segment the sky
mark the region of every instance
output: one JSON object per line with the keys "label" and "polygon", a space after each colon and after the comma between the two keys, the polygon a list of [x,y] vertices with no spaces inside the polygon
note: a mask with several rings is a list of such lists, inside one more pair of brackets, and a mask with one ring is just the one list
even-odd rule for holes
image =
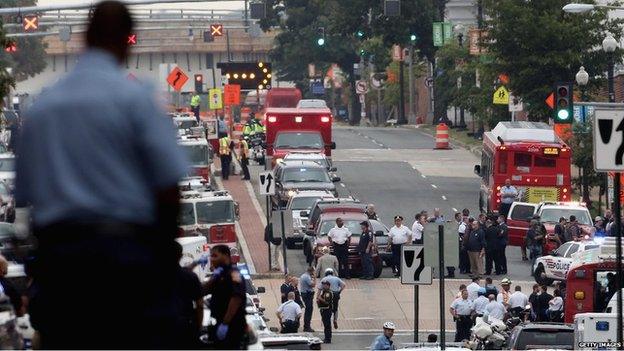
{"label": "sky", "polygon": [[[185,8],[203,9],[214,10],[227,9],[231,10],[236,9],[244,9],[244,1],[227,1],[198,2],[166,4],[162,4],[146,6],[141,8],[169,8],[178,9]],[[60,5],[89,4],[95,0],[38,0],[38,5]]]}

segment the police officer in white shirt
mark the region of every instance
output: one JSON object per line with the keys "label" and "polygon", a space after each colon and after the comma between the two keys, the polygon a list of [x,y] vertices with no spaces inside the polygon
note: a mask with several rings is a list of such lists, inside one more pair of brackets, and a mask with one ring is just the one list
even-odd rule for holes
{"label": "police officer in white shirt", "polygon": [[489,304],[489,299],[485,296],[486,292],[485,288],[480,288],[478,291],[478,298],[473,301],[473,307],[475,311],[476,317],[482,317],[485,313],[486,306]]}
{"label": "police officer in white shirt", "polygon": [[460,342],[465,339],[470,339],[470,330],[472,326],[472,322],[473,304],[468,298],[468,291],[463,289],[461,298],[454,300],[450,307],[450,312],[454,319],[456,323],[456,327],[455,342]]}
{"label": "police officer in white shirt", "polygon": [[515,292],[509,297],[509,312],[518,317],[529,303],[527,295],[521,292],[521,288],[518,284],[515,288]]}
{"label": "police officer in white shirt", "polygon": [[423,220],[423,218],[422,213],[417,213],[415,216],[415,221],[412,226],[412,242],[415,244],[421,245],[423,244],[423,240],[424,226],[426,223],[426,219]]}
{"label": "police officer in white shirt", "polygon": [[348,228],[344,227],[344,221],[340,218],[336,218],[336,226],[329,231],[328,236],[333,246],[335,254],[339,263],[339,277],[343,278],[350,279],[350,272],[348,266],[348,251],[352,234]]}
{"label": "police officer in white shirt", "polygon": [[478,292],[481,287],[479,284],[480,280],[480,277],[476,276],[472,278],[472,283],[467,286],[468,296],[469,301],[474,301],[478,296]]}
{"label": "police officer in white shirt", "polygon": [[500,302],[496,300],[496,297],[492,294],[488,295],[489,302],[485,309],[485,315],[488,315],[490,319],[491,318],[495,318],[501,320],[505,319],[504,318],[506,313],[506,309],[504,305]]}
{"label": "police officer in white shirt", "polygon": [[394,218],[395,225],[389,230],[388,238],[389,236],[388,245],[391,249],[393,260],[393,271],[397,277],[400,276],[400,265],[401,245],[406,243],[410,243],[412,239],[412,231],[408,228],[402,224],[403,220],[403,216],[397,215]]}
{"label": "police officer in white shirt", "polygon": [[288,300],[279,306],[276,313],[282,327],[281,333],[297,333],[299,328],[299,323],[302,314],[302,310],[300,306],[295,302],[295,293],[291,291],[287,294]]}

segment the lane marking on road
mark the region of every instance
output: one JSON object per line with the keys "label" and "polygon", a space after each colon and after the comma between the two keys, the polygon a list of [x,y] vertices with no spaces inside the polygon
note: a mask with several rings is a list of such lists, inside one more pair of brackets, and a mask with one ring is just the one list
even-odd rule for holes
{"label": "lane marking on road", "polygon": [[426,178],[426,175],[422,174],[421,175],[422,178]]}
{"label": "lane marking on road", "polygon": [[443,195],[441,196],[443,200],[447,200],[446,196]]}
{"label": "lane marking on road", "polygon": [[340,183],[340,185],[344,188],[346,188],[346,185],[344,183]]}
{"label": "lane marking on road", "polygon": [[435,184],[431,184],[432,187],[436,189],[438,188]]}
{"label": "lane marking on road", "polygon": [[457,212],[459,211],[455,208],[453,208],[451,209],[455,212]]}

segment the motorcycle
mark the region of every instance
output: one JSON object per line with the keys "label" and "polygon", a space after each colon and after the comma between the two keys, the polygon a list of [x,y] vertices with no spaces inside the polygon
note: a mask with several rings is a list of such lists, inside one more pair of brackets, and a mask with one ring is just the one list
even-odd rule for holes
{"label": "motorcycle", "polygon": [[514,308],[509,310],[510,317],[506,320],[507,329],[511,331],[514,327],[528,320],[531,312],[531,305],[525,305],[524,309],[520,307]]}
{"label": "motorcycle", "polygon": [[256,161],[260,165],[265,165],[265,137],[264,133],[258,133],[248,137],[247,137],[251,155],[250,154],[250,158]]}
{"label": "motorcycle", "polygon": [[505,348],[509,337],[506,324],[502,321],[497,319],[488,320],[487,316],[482,317],[477,317],[475,326],[472,327],[472,337],[468,344],[469,347],[474,350],[499,350]]}

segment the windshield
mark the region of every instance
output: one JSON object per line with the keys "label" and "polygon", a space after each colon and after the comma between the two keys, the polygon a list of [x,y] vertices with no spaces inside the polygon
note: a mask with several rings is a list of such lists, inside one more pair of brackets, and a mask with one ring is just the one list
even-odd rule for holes
{"label": "windshield", "polygon": [[513,348],[517,350],[524,350],[528,348],[528,346],[533,346],[530,348],[536,348],[536,346],[558,346],[564,348],[573,348],[574,340],[574,335],[572,330],[561,329],[543,330],[530,329],[521,331]]}
{"label": "windshield", "polygon": [[7,185],[4,183],[0,183],[0,195],[4,197],[5,196],[9,196],[11,195]]}
{"label": "windshield", "polygon": [[554,208],[544,209],[541,213],[541,221],[544,222],[558,223],[560,218],[563,217],[567,219],[572,215],[575,216],[579,224],[590,226],[592,225],[591,218],[589,212],[585,209]]}
{"label": "windshield", "polygon": [[5,172],[14,172],[15,170],[15,159],[13,158],[3,158],[5,159],[0,159],[0,171]]}
{"label": "windshield", "polygon": [[[363,220],[343,220],[344,226],[349,229],[353,236],[361,236],[361,228],[360,223]],[[320,229],[320,236],[327,235],[330,230],[336,226],[335,220],[327,220],[322,222]]]}
{"label": "windshield", "polygon": [[328,175],[326,170],[323,168],[311,168],[302,167],[298,168],[285,168],[282,182],[331,182]]}
{"label": "windshield", "polygon": [[181,203],[180,206],[180,214],[178,218],[178,225],[186,226],[187,225],[194,225],[195,223],[195,215],[192,203]]}
{"label": "windshield", "polygon": [[234,222],[235,215],[234,210],[234,205],[232,201],[214,201],[210,202],[197,202],[196,207],[198,219],[198,224],[208,224],[226,222]]}
{"label": "windshield", "polygon": [[193,127],[197,126],[197,124],[195,120],[187,120],[183,121],[177,121],[176,124],[178,125],[178,129],[189,129]]}
{"label": "windshield", "polygon": [[283,160],[288,161],[311,161],[316,163],[326,168],[330,168],[328,160],[326,158],[310,159],[308,157],[308,159],[293,157],[287,157]]}
{"label": "windshield", "polygon": [[278,134],[274,144],[274,148],[281,149],[319,149],[323,148],[323,142],[319,133],[288,132],[283,132]]}
{"label": "windshield", "polygon": [[321,199],[321,197],[297,197],[292,200],[291,210],[310,210],[317,200]]}
{"label": "windshield", "polygon": [[208,149],[206,145],[183,145],[183,147],[191,164],[194,165],[208,165]]}

